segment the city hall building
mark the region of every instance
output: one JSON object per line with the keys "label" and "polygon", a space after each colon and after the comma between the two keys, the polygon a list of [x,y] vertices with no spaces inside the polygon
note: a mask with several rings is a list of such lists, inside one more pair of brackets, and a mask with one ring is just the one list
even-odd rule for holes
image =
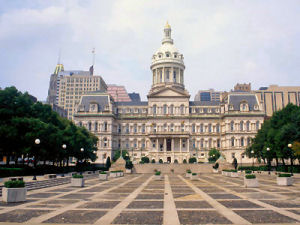
{"label": "city hall building", "polygon": [[164,36],[162,44],[152,57],[151,67],[152,75],[152,85],[147,96],[148,101],[124,102],[118,101],[118,96],[114,99],[107,93],[97,91],[82,95],[73,118],[76,125],[84,126],[99,138],[96,163],[105,163],[108,156],[112,158],[116,150],[121,149],[127,150],[134,162],[140,161],[141,157],[146,156],[158,162],[161,158],[164,162],[172,163],[176,160],[180,163],[194,156],[198,162],[208,162],[208,151],[212,148],[218,148],[229,163],[235,158],[240,162],[248,163],[253,161],[244,155],[244,151],[263,123],[265,114],[262,104],[254,93],[246,93],[240,92],[227,94],[220,102],[190,101],[190,95],[184,84],[185,68],[183,55],[175,48],[171,34],[171,26],[167,23],[164,29]]}

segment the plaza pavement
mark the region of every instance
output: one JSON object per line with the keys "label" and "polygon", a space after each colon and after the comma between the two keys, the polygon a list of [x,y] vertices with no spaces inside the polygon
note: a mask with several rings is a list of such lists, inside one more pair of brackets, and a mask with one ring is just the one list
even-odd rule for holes
{"label": "plaza pavement", "polygon": [[285,187],[277,186],[275,176],[259,175],[260,188],[243,188],[243,178],[232,178],[214,174],[201,174],[198,180],[191,181],[182,175],[172,174],[165,174],[163,181],[155,181],[153,175],[147,174],[133,174],[107,181],[100,181],[96,176],[86,181],[86,186],[82,188],[71,187],[70,184],[63,184],[58,186],[29,191],[27,195],[29,201],[19,204],[10,204],[0,203],[0,224],[93,224],[97,225],[120,224],[161,224],[168,225],[191,224],[300,224],[300,178],[296,178],[293,186]]}

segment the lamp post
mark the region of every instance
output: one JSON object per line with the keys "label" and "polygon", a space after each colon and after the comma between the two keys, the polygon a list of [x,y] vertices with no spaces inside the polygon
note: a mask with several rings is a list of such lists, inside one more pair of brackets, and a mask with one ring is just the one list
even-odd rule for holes
{"label": "lamp post", "polygon": [[[62,147],[64,150],[68,147],[67,146],[66,144],[63,144]],[[63,172],[61,176],[64,177],[64,173]],[[64,159],[63,161],[63,167],[64,165]]]}
{"label": "lamp post", "polygon": [[268,168],[268,173],[270,176],[270,168],[271,170],[270,166],[271,167],[270,163],[271,165],[270,161],[269,152],[270,152],[270,148],[268,146],[267,149],[266,148],[267,152]]}
{"label": "lamp post", "polygon": [[293,155],[292,148],[292,144],[289,143],[288,146],[289,149],[290,147],[291,151],[290,155],[291,165],[291,176],[293,176]]}
{"label": "lamp post", "polygon": [[[82,153],[83,156],[84,149],[85,148],[81,148],[80,150]],[[81,170],[80,173],[81,176],[82,174],[82,168],[79,170]],[[81,167],[82,165],[82,158],[81,160]]]}
{"label": "lamp post", "polygon": [[[33,165],[34,169],[34,170],[33,174],[34,173],[32,181],[33,180],[37,180],[36,175],[36,173],[35,168],[36,170],[35,165],[35,161]],[[40,143],[40,139],[36,138],[38,139],[35,139],[36,148],[37,147],[38,147]],[[33,159],[36,160],[36,157]]]}
{"label": "lamp post", "polygon": [[252,149],[251,153],[252,159],[252,167],[254,167],[254,151]]}

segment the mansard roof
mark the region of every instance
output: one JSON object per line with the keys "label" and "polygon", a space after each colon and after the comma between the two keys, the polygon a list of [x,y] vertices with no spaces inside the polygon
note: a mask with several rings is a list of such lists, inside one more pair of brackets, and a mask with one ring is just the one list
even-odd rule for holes
{"label": "mansard roof", "polygon": [[234,110],[240,110],[240,105],[242,102],[246,102],[247,103],[249,107],[249,111],[253,111],[254,110],[254,106],[258,104],[256,96],[253,94],[240,94],[234,95],[236,94],[232,94],[228,96],[228,103],[233,106]]}
{"label": "mansard roof", "polygon": [[[99,111],[102,111],[105,107],[105,106],[109,105],[109,96],[107,95],[83,95],[80,104],[81,110],[79,111],[83,111],[88,112],[90,107],[91,102],[92,103],[96,103],[98,105],[99,109]],[[83,109],[82,107],[83,105]]]}
{"label": "mansard roof", "polygon": [[190,106],[219,106],[220,104],[220,102],[218,101],[191,101],[189,102]]}
{"label": "mansard roof", "polygon": [[116,106],[148,106],[148,102],[146,101],[141,101],[139,102],[133,101],[129,102],[115,102]]}

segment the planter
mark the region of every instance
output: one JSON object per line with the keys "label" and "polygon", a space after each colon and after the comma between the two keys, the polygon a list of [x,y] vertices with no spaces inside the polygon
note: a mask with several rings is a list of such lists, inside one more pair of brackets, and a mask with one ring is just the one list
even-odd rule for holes
{"label": "planter", "polygon": [[99,174],[99,179],[102,180],[107,180],[108,179],[108,175],[106,174]]}
{"label": "planter", "polygon": [[198,175],[192,175],[190,178],[190,180],[198,180]]}
{"label": "planter", "polygon": [[258,187],[259,185],[258,181],[255,177],[255,179],[248,179],[244,178],[244,186],[247,187]]}
{"label": "planter", "polygon": [[26,187],[22,188],[9,188],[3,187],[2,190],[2,197],[3,201],[9,203],[18,202],[22,202],[26,201],[26,197],[27,191]]}
{"label": "planter", "polygon": [[78,187],[84,187],[84,178],[71,178],[71,186]]}
{"label": "planter", "polygon": [[185,177],[190,178],[192,175],[192,173],[186,173]]}
{"label": "planter", "polygon": [[132,169],[126,169],[126,174],[131,174],[132,173]]}
{"label": "planter", "polygon": [[235,178],[238,177],[239,177],[237,172],[230,172],[230,176]]}
{"label": "planter", "polygon": [[293,178],[291,177],[277,177],[277,185],[284,186],[291,186],[293,183]]}
{"label": "planter", "polygon": [[110,175],[110,177],[114,177],[113,178],[117,177],[117,173],[113,172],[111,172]]}
{"label": "planter", "polygon": [[154,180],[162,180],[162,175],[155,175],[154,178]]}
{"label": "planter", "polygon": [[216,174],[218,173],[218,169],[213,169],[213,173],[217,173]]}

